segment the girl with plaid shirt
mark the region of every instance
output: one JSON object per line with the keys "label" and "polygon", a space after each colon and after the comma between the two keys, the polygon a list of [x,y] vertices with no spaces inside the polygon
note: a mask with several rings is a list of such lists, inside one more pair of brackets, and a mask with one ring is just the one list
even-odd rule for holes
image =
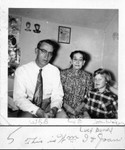
{"label": "girl with plaid shirt", "polygon": [[94,90],[88,91],[85,97],[87,97],[84,99],[85,105],[85,106],[87,109],[88,115],[89,113],[90,118],[99,118],[103,119],[110,118],[117,118],[117,114],[118,104],[117,99],[118,101],[118,96],[109,90],[110,84],[112,80],[111,81],[111,76],[109,72],[110,71],[105,70],[100,68],[94,72]]}

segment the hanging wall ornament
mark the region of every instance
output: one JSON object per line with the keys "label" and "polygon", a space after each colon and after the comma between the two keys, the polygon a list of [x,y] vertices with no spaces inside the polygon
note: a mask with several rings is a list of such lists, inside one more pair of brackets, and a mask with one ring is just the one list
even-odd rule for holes
{"label": "hanging wall ornament", "polygon": [[26,22],[26,26],[25,31],[31,31],[31,23],[30,22]]}
{"label": "hanging wall ornament", "polygon": [[35,29],[32,31],[35,33],[40,33],[41,32],[40,29],[40,24],[34,24]]}
{"label": "hanging wall ornament", "polygon": [[9,28],[8,33],[8,76],[13,78],[14,77],[14,73],[17,67],[19,66],[20,62],[20,54],[21,54],[19,46],[19,37],[21,30],[21,19],[20,17],[10,16],[9,17],[9,26],[8,30]]}

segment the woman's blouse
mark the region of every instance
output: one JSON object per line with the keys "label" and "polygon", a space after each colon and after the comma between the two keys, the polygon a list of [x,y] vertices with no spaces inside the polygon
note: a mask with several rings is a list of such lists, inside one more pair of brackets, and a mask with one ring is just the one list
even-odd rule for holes
{"label": "woman's blouse", "polygon": [[102,93],[101,93],[97,90],[94,89],[94,90],[88,92],[86,96],[86,101],[85,99],[86,106],[88,110],[89,114],[91,118],[103,118],[101,119],[110,118],[117,118],[117,112],[118,104],[117,99],[118,101],[118,96],[110,91],[111,90],[107,89]]}
{"label": "woman's blouse", "polygon": [[[70,68],[68,69],[62,70],[61,73],[61,79],[63,87],[64,93],[64,95],[63,102],[67,104],[74,109],[76,109],[77,106],[81,105],[81,104],[84,100],[84,96],[87,91],[91,89],[92,89],[92,85],[93,85],[92,79],[90,74],[82,70],[79,70],[78,74],[76,75],[73,69],[74,68]],[[69,117],[74,118],[79,118],[83,117],[83,111],[81,110],[80,114],[79,114],[76,116],[70,115],[72,114],[67,114]]]}

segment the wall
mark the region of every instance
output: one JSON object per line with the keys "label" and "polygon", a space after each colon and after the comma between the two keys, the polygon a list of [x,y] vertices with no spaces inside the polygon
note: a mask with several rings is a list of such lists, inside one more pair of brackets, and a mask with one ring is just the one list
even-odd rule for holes
{"label": "wall", "polygon": [[91,56],[91,60],[86,68],[87,71],[93,72],[94,70],[102,65],[102,52],[104,44],[103,42],[104,40],[104,32],[100,30],[85,28],[77,27],[73,26],[71,27],[72,31],[71,40],[71,44],[62,44],[62,48],[59,52],[59,57],[56,61],[55,63],[60,65],[63,68],[69,67],[70,63],[70,59],[69,56],[72,51],[77,50],[83,50],[90,54]]}
{"label": "wall", "polygon": [[[69,57],[70,53],[76,49],[81,49],[86,51],[91,54],[92,62],[91,61],[86,69],[90,71],[92,71],[96,69],[94,68],[98,68],[99,64],[101,64],[102,58],[100,57],[102,53],[103,47],[104,36],[104,32],[103,31],[86,28],[82,28],[73,26],[68,26],[71,27],[71,39],[70,44],[64,44],[60,43],[61,47],[58,53],[58,56],[55,61],[54,64],[62,68],[70,67],[69,66],[70,59]],[[49,38],[57,40],[58,38],[58,26],[61,24],[56,24],[45,21],[40,21],[27,18],[22,17],[22,26],[20,38],[20,45],[22,54],[21,63],[22,64],[24,64],[34,59],[35,57],[35,48],[39,40]],[[24,30],[25,28],[25,23],[28,21],[30,21],[32,25],[35,23],[39,23],[41,26],[41,32],[42,33],[38,34],[32,32],[29,32],[29,33]],[[65,25],[63,26],[67,26],[69,25]],[[35,27],[31,26],[33,27],[32,29]]]}
{"label": "wall", "polygon": [[113,39],[113,34],[114,32],[118,33],[118,15],[115,15],[108,26],[106,27],[105,32],[105,38],[103,54],[103,67],[107,69],[111,70],[115,77],[116,81],[118,81],[118,41],[117,39]]}
{"label": "wall", "polygon": [[[54,63],[55,65],[60,67],[61,68],[65,68],[69,67],[70,63],[70,59],[69,56],[71,52],[77,49],[84,50],[90,54],[91,54],[91,60],[86,68],[87,71],[92,72],[96,69],[102,66],[102,57],[104,45],[104,31],[100,30],[79,27],[66,25],[51,23],[43,20],[43,21],[22,17],[22,22],[20,38],[20,43],[19,45],[21,49],[21,61],[20,63],[21,65],[29,62],[35,59],[35,48],[39,40],[47,38],[58,40],[58,26],[66,26],[71,27],[71,39],[70,44],[61,44],[61,47],[58,53],[58,57],[56,59]],[[41,26],[41,33],[39,34],[37,34],[33,32],[27,32],[24,30],[26,26],[27,25],[25,25],[27,21],[29,21],[31,22],[32,30],[34,29],[34,25],[35,23],[39,23]],[[9,81],[9,90],[12,89],[13,83],[12,85],[12,81]]]}

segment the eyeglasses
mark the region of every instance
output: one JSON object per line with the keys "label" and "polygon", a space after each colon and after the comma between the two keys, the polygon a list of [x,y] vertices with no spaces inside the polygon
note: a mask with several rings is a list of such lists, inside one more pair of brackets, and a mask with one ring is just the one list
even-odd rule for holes
{"label": "eyeglasses", "polygon": [[78,62],[76,61],[83,62],[83,59],[78,59],[74,58],[73,61]]}
{"label": "eyeglasses", "polygon": [[45,55],[49,54],[47,55],[52,56],[53,54],[53,52],[48,52],[47,50],[38,48],[44,55]]}

